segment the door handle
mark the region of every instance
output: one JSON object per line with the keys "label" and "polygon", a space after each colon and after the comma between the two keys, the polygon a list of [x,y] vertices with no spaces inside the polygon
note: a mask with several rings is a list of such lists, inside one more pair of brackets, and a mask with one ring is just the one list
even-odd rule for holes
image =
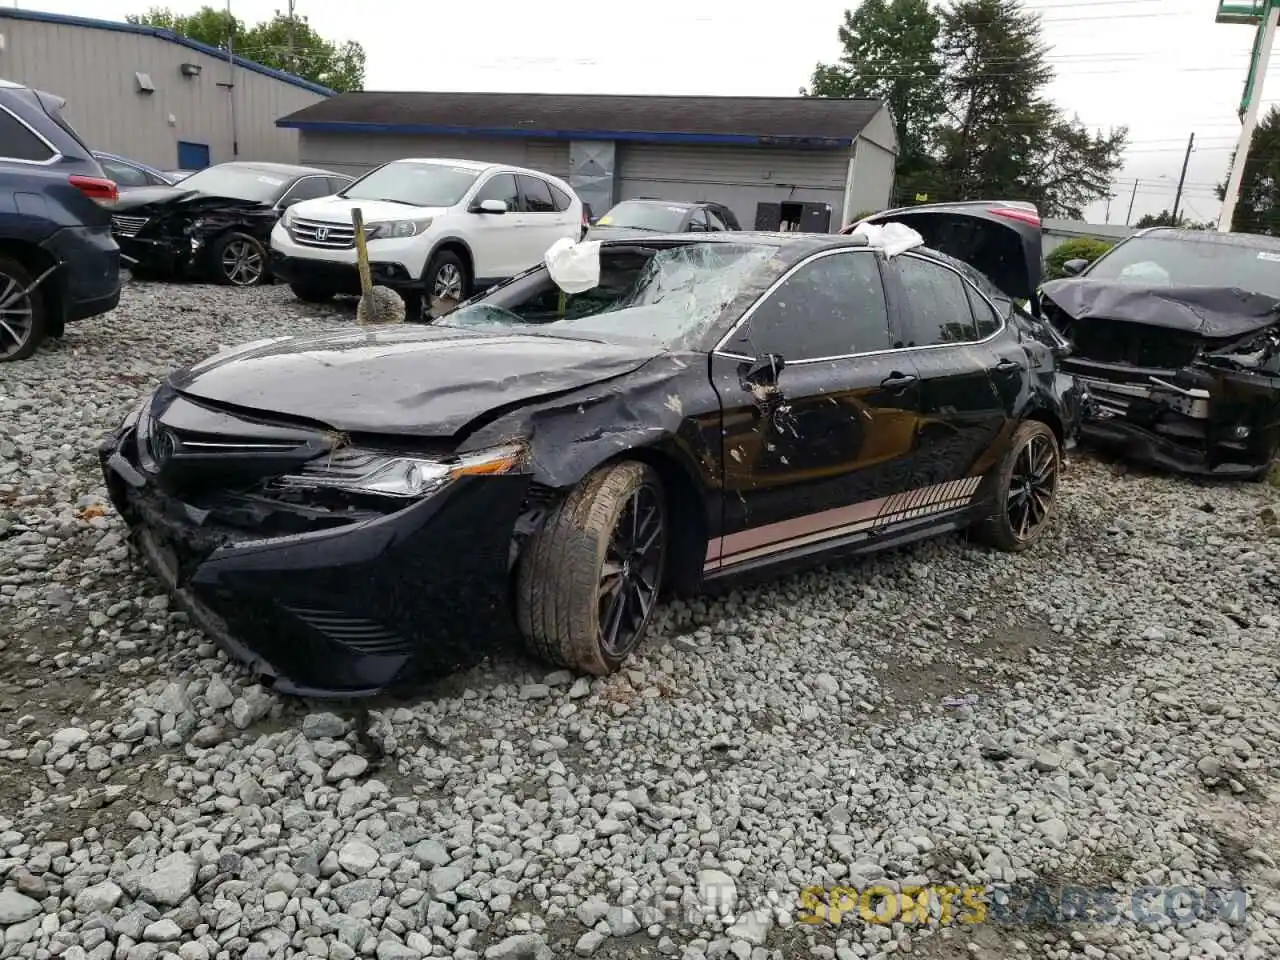
{"label": "door handle", "polygon": [[918,378],[914,375],[908,374],[904,374],[894,371],[880,383],[881,388],[889,390],[903,389],[917,382]]}
{"label": "door handle", "polygon": [[994,368],[997,372],[1011,372],[1020,368],[1020,365],[1014,360],[1007,358],[1002,358],[997,363]]}

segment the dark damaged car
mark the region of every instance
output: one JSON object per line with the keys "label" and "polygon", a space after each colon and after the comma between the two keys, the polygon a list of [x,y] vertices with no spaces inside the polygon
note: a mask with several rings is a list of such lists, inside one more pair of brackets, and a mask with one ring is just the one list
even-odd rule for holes
{"label": "dark damaged car", "polygon": [[971,528],[995,547],[1018,552],[1036,543],[1054,509],[1062,451],[1074,434],[1080,397],[1056,367],[1063,340],[1017,304],[1039,281],[1039,229],[996,208],[936,214],[930,233],[988,264],[991,280],[957,258],[921,247],[893,253],[867,236],[734,233],[633,238],[573,248],[573,283],[554,257],[427,325],[358,329],[244,345],[174,374],[101,447],[107,487],[149,564],[203,629],[283,691],[313,696],[365,695],[469,662],[504,638],[525,640],[544,659],[598,676],[616,669],[641,640],[659,598],[758,573],[899,545],[939,533]]}
{"label": "dark damaged car", "polygon": [[131,272],[140,277],[195,279],[236,286],[266,284],[271,278],[268,256],[270,232],[285,209],[295,203],[337,193],[353,181],[350,177],[317,168],[262,162],[229,162],[205,168],[172,185],[135,187],[123,190],[113,210],[112,231]]}
{"label": "dark damaged car", "polygon": [[1262,478],[1280,449],[1280,240],[1264,236],[1155,228],[1126,239],[1090,265],[1074,261],[1067,266],[1079,275],[1045,283],[1042,292],[1045,315],[1074,346],[1063,368],[1079,376],[1092,398],[1084,415],[1084,437],[1098,445],[1116,448],[1135,461],[1185,474],[1215,477]]}

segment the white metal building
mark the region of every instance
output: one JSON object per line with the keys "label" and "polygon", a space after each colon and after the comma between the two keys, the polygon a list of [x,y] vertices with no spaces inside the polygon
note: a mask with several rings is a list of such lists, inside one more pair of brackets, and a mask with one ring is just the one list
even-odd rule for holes
{"label": "white metal building", "polygon": [[278,126],[300,132],[299,161],[357,175],[385,161],[414,156],[455,157],[525,165],[566,179],[598,215],[619,200],[639,197],[717,201],[731,208],[745,229],[755,225],[761,204],[772,208],[776,220],[796,221],[783,204],[829,205],[832,231],[862,211],[883,209],[891,203],[897,148],[892,117],[881,101],[802,98],[639,96],[470,93],[361,92],[336,96],[279,118]]}
{"label": "white metal building", "polygon": [[92,149],[119,154],[162,169],[197,168],[234,159],[298,162],[297,133],[275,125],[276,118],[331,97],[333,90],[238,57],[228,58],[226,52],[154,27],[72,17],[20,9],[0,8],[0,77],[47,91],[68,101],[63,113]]}

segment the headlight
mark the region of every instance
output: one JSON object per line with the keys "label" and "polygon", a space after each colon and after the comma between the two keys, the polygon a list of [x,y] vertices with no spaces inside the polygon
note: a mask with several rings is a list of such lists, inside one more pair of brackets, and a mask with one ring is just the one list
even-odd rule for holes
{"label": "headlight", "polygon": [[390,238],[406,238],[415,236],[425,231],[432,224],[432,217],[423,219],[409,220],[377,221],[366,224],[366,239],[370,240]]}
{"label": "headlight", "polygon": [[193,234],[201,230],[205,225],[205,220],[201,218],[198,218],[191,221],[185,228],[185,233],[189,235]]}
{"label": "headlight", "polygon": [[291,227],[296,217],[294,206],[290,206],[284,211],[280,221],[285,228],[287,229]]}
{"label": "headlight", "polygon": [[349,449],[339,451],[310,462],[299,473],[280,477],[280,483],[288,487],[324,488],[401,498],[414,498],[429,495],[453,480],[465,476],[508,473],[519,466],[524,456],[524,448],[518,445],[505,445],[447,460],[401,456]]}

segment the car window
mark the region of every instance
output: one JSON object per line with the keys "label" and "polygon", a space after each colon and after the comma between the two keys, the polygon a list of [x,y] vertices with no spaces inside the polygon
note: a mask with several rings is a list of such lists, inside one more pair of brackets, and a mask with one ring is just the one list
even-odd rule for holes
{"label": "car window", "polygon": [[726,207],[718,205],[714,212],[718,216],[723,220],[729,230],[736,231],[740,229],[740,225],[736,217],[731,210]]}
{"label": "car window", "polygon": [[524,200],[524,208],[526,212],[537,213],[548,213],[555,212],[556,208],[550,192],[549,183],[539,178],[522,175],[518,177],[521,194]]}
{"label": "car window", "polygon": [[473,202],[477,204],[486,200],[501,200],[507,204],[508,211],[520,211],[519,198],[515,176],[508,173],[501,173],[493,176],[480,187],[475,196]]}
{"label": "car window", "polygon": [[685,229],[688,232],[707,232],[709,229],[706,213],[702,208],[694,208],[690,214],[688,223]]}
{"label": "car window", "polygon": [[145,172],[131,165],[112,159],[97,157],[98,161],[106,176],[113,181],[120,187],[134,187],[150,185],[151,182]]}
{"label": "car window", "polygon": [[716,231],[727,231],[730,229],[726,222],[720,217],[714,209],[708,208],[706,211],[711,230]]}
{"label": "car window", "polygon": [[342,191],[343,198],[357,200],[386,200],[424,207],[451,207],[460,202],[477,180],[481,171],[473,166],[454,166],[446,162],[399,160],[387,163],[364,175]]}
{"label": "car window", "polygon": [[977,329],[978,337],[984,339],[1000,330],[1001,322],[999,314],[985,298],[973,287],[966,285],[966,289],[970,302]]}
{"label": "car window", "polygon": [[1217,234],[1211,239],[1187,239],[1185,235],[1158,233],[1133,237],[1118,244],[1095,261],[1086,274],[1088,279],[1140,283],[1153,286],[1202,286],[1235,287],[1269,296],[1280,297],[1279,250],[1230,241],[1223,242]]}
{"label": "car window", "polygon": [[7,159],[42,162],[51,159],[54,155],[54,151],[12,114],[0,108],[0,157]]}
{"label": "car window", "polygon": [[977,340],[977,330],[963,280],[957,273],[935,262],[914,256],[905,255],[894,259],[902,283],[905,303],[902,318],[901,338],[894,346],[917,347]]}
{"label": "car window", "polygon": [[566,193],[554,184],[548,183],[551,191],[557,212],[565,212],[572,206],[572,198]]}
{"label": "car window", "polygon": [[298,181],[286,194],[282,201],[297,202],[329,196],[331,192],[328,179],[323,177],[307,177]]}
{"label": "car window", "polygon": [[780,286],[752,313],[742,342],[730,345],[733,352],[757,357],[774,352],[790,362],[886,350],[890,345],[885,291],[874,252],[849,252],[823,256],[803,266]]}
{"label": "car window", "polygon": [[333,177],[328,178],[329,188],[329,195],[337,194],[342,191],[353,182],[353,178],[341,177]]}

